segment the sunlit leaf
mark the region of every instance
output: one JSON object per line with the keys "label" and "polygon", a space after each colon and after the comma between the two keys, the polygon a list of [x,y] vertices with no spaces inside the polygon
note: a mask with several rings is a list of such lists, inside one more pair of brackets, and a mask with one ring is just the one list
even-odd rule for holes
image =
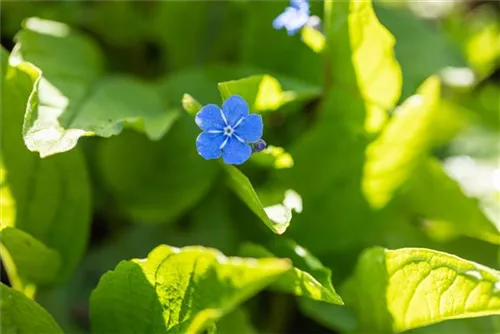
{"label": "sunlit leaf", "polygon": [[485,214],[480,208],[477,200],[466,196],[458,184],[445,173],[439,162],[433,159],[428,159],[415,173],[406,190],[404,196],[406,202],[413,212],[429,220],[438,221],[450,230],[451,234],[460,234],[481,239],[496,244],[500,244],[500,233],[499,228],[491,221],[487,218]]}
{"label": "sunlit leaf", "polygon": [[370,229],[376,229],[376,218],[362,191],[363,167],[366,157],[366,148],[375,133],[380,131],[387,120],[388,112],[397,103],[401,87],[401,72],[393,54],[394,39],[378,21],[369,1],[326,1],[325,6],[325,18],[323,23],[328,44],[323,53],[329,66],[325,71],[325,95],[317,111],[318,115],[314,124],[288,148],[294,160],[294,167],[273,172],[272,179],[284,187],[293,189],[302,196],[305,210],[297,217],[289,231],[291,237],[316,255],[361,244],[371,235]]}
{"label": "sunlit leaf", "polygon": [[312,27],[305,25],[301,30],[301,35],[302,39],[306,45],[308,45],[314,52],[318,53],[322,52],[325,46],[325,41],[326,43],[325,37],[321,32],[317,30]]}
{"label": "sunlit leaf", "polygon": [[290,224],[292,217],[290,208],[287,211],[285,207],[286,214],[283,216],[274,214],[274,210],[267,208],[273,212],[267,213],[252,185],[248,178],[236,167],[229,165],[224,165],[224,168],[228,176],[228,183],[230,187],[236,194],[264,223],[268,227],[276,234],[283,234]]}
{"label": "sunlit leaf", "polygon": [[[39,78],[39,71],[29,63],[21,63],[9,67],[2,85],[2,96],[9,97],[2,100],[1,126],[2,172],[2,199],[5,192],[10,195],[9,211],[15,210],[15,214],[7,221],[2,220],[2,224],[14,227],[30,235],[34,242],[42,244],[58,253],[62,263],[56,276],[49,272],[55,266],[48,266],[44,275],[51,276],[60,281],[65,280],[72,272],[83,253],[86,246],[90,220],[90,193],[88,176],[85,163],[79,150],[75,150],[63,156],[57,156],[42,160],[35,154],[28,151],[22,140],[21,128],[25,109],[34,86]],[[25,275],[16,268],[10,267],[7,272]]]}
{"label": "sunlit leaf", "polygon": [[376,208],[384,206],[392,197],[394,192],[411,176],[425,159],[431,147],[432,141],[432,125],[436,109],[439,103],[440,89],[440,81],[435,77],[431,77],[421,86],[416,95],[411,96],[404,104],[395,110],[395,114],[377,139],[370,144],[367,148],[363,182],[363,190],[369,203]]}
{"label": "sunlit leaf", "polygon": [[243,256],[260,257],[264,258],[269,257],[274,257],[289,258],[292,262],[294,268],[276,280],[271,286],[271,288],[284,292],[292,293],[298,296],[303,296],[315,300],[322,301],[334,304],[343,304],[342,300],[333,287],[331,280],[331,271],[320,263],[321,262],[306,250],[291,240],[281,239],[277,239],[271,245],[269,250],[260,245],[248,243],[242,246],[241,253]]}
{"label": "sunlit leaf", "polygon": [[7,271],[16,271],[14,272],[9,272],[9,277],[14,288],[22,290],[25,285],[30,283],[43,285],[54,281],[60,269],[61,261],[59,253],[54,250],[49,248],[41,242],[29,234],[21,230],[11,227],[7,227],[2,229],[0,233],[1,237],[0,252]]}
{"label": "sunlit leaf", "polygon": [[49,313],[38,304],[21,293],[8,287],[0,282],[0,309],[2,316],[0,319],[0,329],[2,333],[28,333],[55,334],[64,333],[58,325]]}
{"label": "sunlit leaf", "polygon": [[188,247],[180,249],[167,246],[159,246],[150,253],[147,259],[137,259],[129,261],[123,261],[112,271],[103,276],[90,298],[91,319],[93,332],[98,333],[120,332],[124,333],[153,332],[176,333],[199,333],[215,321],[264,288],[285,272],[291,269],[288,261],[274,258],[264,259],[251,259],[226,257],[221,253],[213,249],[200,247]]}
{"label": "sunlit leaf", "polygon": [[295,100],[310,99],[319,96],[320,92],[320,88],[309,84],[289,80],[288,85],[290,90],[283,90],[279,81],[270,75],[265,74],[263,75],[256,75],[236,80],[228,81],[219,83],[218,88],[224,101],[232,95],[239,95],[245,99],[249,105],[251,112],[258,112],[275,110],[287,103]]}
{"label": "sunlit leaf", "polygon": [[367,132],[376,132],[379,128],[386,116],[387,111],[395,105],[400,96],[402,81],[401,70],[393,51],[395,40],[391,34],[379,21],[374,13],[371,1],[325,1],[325,33],[327,40],[326,56],[329,62],[329,67],[326,74],[328,88],[337,90],[342,89],[345,94],[360,94],[366,105],[366,118],[364,124]]}
{"label": "sunlit leaf", "polygon": [[356,310],[360,324],[359,331],[383,332],[402,331],[451,319],[476,317],[500,313],[500,272],[467,260],[445,253],[427,249],[411,248],[388,250],[381,248],[373,248],[368,250],[361,256],[354,274],[342,289],[346,305]]}
{"label": "sunlit leaf", "polygon": [[294,163],[292,156],[281,147],[277,147],[272,145],[268,145],[263,151],[253,154],[250,161],[254,162],[262,166],[277,168],[275,169],[289,168],[293,167]]}
{"label": "sunlit leaf", "polygon": [[166,111],[154,89],[136,79],[125,77],[100,78],[103,73],[102,56],[94,42],[86,36],[73,31],[67,26],[61,23],[33,18],[25,20],[23,29],[16,37],[17,43],[10,60],[15,64],[24,61],[29,61],[41,69],[43,75],[31,97],[32,102],[26,113],[23,129],[24,140],[29,150],[39,152],[42,157],[70,150],[75,147],[79,138],[83,136],[101,136],[108,137],[119,133],[125,123],[132,123],[133,127],[142,130],[152,139],[158,139],[168,130],[176,114]]}

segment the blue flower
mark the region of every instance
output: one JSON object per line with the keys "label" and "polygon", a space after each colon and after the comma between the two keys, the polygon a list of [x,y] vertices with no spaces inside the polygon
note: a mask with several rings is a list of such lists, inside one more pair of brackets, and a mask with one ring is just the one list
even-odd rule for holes
{"label": "blue flower", "polygon": [[251,143],[259,141],[263,133],[263,124],[262,117],[257,114],[249,114],[249,108],[247,103],[239,96],[233,95],[224,102],[221,108],[214,104],[210,104],[203,107],[197,114],[195,118],[195,123],[204,131],[197,137],[196,144],[198,153],[205,159],[216,159],[222,156],[223,160],[226,164],[241,164],[248,160],[252,153]]}
{"label": "blue flower", "polygon": [[276,29],[281,29],[284,27],[287,31],[289,35],[293,35],[299,30],[308,22],[310,15],[309,3],[308,0],[290,0],[290,6],[286,8],[284,12],[279,15],[273,22],[273,27]]}

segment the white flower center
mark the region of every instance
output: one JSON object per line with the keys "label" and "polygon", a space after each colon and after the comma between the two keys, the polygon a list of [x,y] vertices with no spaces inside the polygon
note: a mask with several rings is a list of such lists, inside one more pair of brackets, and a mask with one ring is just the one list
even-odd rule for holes
{"label": "white flower center", "polygon": [[234,129],[230,126],[226,126],[223,130],[224,135],[231,137],[233,135],[234,131]]}

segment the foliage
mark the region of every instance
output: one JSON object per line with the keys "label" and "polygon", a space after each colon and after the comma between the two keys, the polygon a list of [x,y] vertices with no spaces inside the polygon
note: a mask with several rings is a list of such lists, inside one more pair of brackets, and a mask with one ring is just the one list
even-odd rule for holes
{"label": "foliage", "polygon": [[[349,0],[285,1],[32,2],[2,1],[0,218],[2,278],[0,300],[2,333],[261,333],[321,332],[344,333],[494,333],[500,330],[500,274],[499,269],[500,221],[499,115],[500,9],[489,2],[476,7],[466,2],[429,3],[423,2],[393,3]],[[244,99],[253,118],[263,120],[265,149],[256,150],[251,140],[244,147],[255,151],[243,165],[226,165],[222,159],[205,160],[196,150],[198,112],[214,115],[205,105],[221,105],[235,94]],[[201,127],[208,136],[213,129]]]}

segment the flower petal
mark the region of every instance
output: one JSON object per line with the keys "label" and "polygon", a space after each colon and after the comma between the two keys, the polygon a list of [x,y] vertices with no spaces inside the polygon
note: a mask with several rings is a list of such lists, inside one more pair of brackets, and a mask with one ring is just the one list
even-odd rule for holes
{"label": "flower petal", "polygon": [[287,7],[284,12],[277,16],[273,21],[273,28],[276,29],[281,29],[287,25],[289,24],[290,20],[292,20],[295,15],[296,11],[297,10],[291,7]]}
{"label": "flower petal", "polygon": [[207,160],[219,158],[222,154],[220,147],[225,140],[225,136],[221,133],[214,134],[206,132],[202,132],[197,138],[196,143],[196,147],[198,152],[203,158]]}
{"label": "flower petal", "polygon": [[242,118],[248,116],[249,112],[249,108],[247,102],[241,97],[237,95],[233,95],[226,100],[223,104],[222,109],[227,121],[227,125],[233,126]]}
{"label": "flower petal", "polygon": [[201,129],[205,131],[214,130],[218,130],[222,131],[225,126],[226,126],[223,120],[220,107],[214,104],[208,104],[203,107],[197,114],[195,118],[195,122]]}
{"label": "flower petal", "polygon": [[243,163],[249,159],[251,155],[252,151],[249,145],[243,143],[238,140],[233,136],[228,141],[223,150],[222,157],[226,164],[234,164],[238,165]]}
{"label": "flower petal", "polygon": [[296,11],[296,12],[293,17],[289,20],[285,26],[287,30],[289,35],[293,35],[299,30],[307,23],[309,19],[309,15],[307,13],[300,11]]}
{"label": "flower petal", "polygon": [[235,134],[241,138],[246,142],[251,143],[258,141],[262,137],[263,131],[263,121],[261,115],[255,114],[251,114],[243,120],[240,125],[235,128]]}
{"label": "flower petal", "polygon": [[309,2],[306,0],[290,0],[290,5],[298,10],[306,13],[309,14]]}

